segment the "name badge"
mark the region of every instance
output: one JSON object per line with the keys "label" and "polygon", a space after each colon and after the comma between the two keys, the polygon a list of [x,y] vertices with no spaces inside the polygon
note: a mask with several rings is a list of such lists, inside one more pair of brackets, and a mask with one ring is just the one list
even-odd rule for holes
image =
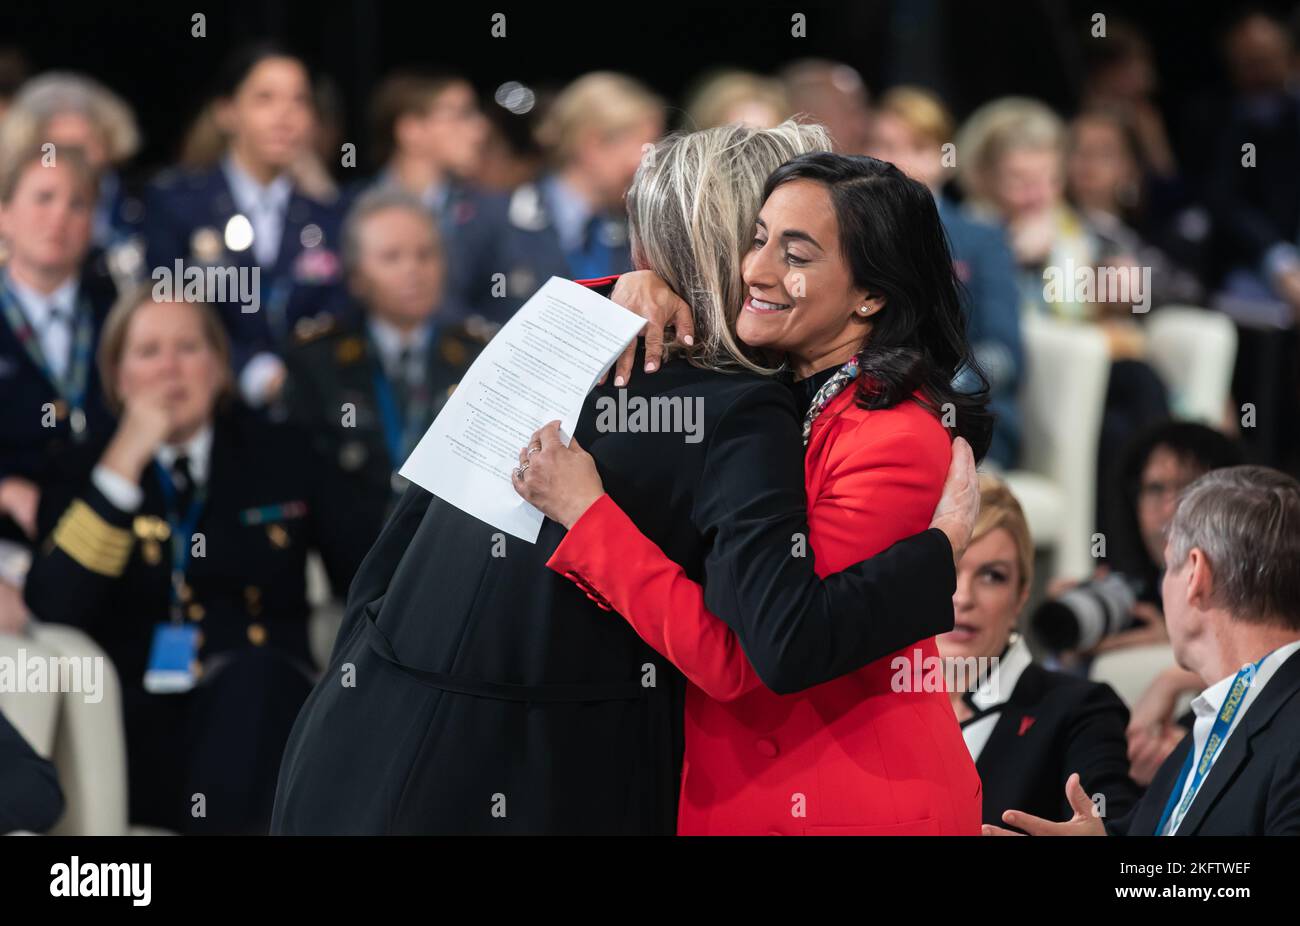
{"label": "name badge", "polygon": [[183,624],[163,623],[155,626],[144,682],[145,689],[152,694],[171,694],[187,692],[196,686],[199,674],[198,653],[200,636],[198,626]]}

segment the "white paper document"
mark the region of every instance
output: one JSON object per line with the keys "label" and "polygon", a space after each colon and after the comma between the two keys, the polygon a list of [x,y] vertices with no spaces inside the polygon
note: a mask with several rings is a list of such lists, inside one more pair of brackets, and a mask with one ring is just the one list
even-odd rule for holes
{"label": "white paper document", "polygon": [[449,503],[500,530],[531,543],[535,542],[544,516],[518,495],[510,479],[521,448],[525,447],[536,430],[558,418],[566,436],[574,432],[586,395],[641,329],[645,320],[579,284],[553,276],[501,329],[478,356],[400,471],[401,475]]}

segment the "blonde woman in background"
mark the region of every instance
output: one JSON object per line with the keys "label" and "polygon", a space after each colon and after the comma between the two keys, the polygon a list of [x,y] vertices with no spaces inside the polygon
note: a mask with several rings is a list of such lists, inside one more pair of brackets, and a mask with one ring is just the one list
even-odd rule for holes
{"label": "blonde woman in background", "polygon": [[[979,219],[944,195],[943,189],[953,173],[943,155],[956,130],[951,115],[938,96],[920,87],[900,86],[890,89],[881,99],[872,122],[867,153],[895,165],[931,190],[951,245],[955,271],[963,286],[967,302],[968,336],[975,357],[989,384],[990,405],[997,419],[988,459],[1005,470],[1015,466],[1019,450],[1021,427],[1018,393],[1024,363],[1016,267],[1000,223]],[[968,370],[959,375],[959,388],[971,380]]]}
{"label": "blonde woman in background", "polygon": [[[1074,285],[1076,274],[1113,260],[1118,267],[1132,259],[1106,255],[1096,234],[1066,200],[1066,128],[1060,119],[1044,104],[1032,99],[1009,97],[986,104],[970,117],[957,136],[959,179],[976,213],[989,216],[1004,223],[1020,272],[1021,309],[1023,314],[1044,314],[1070,322],[1098,325],[1107,338],[1112,359],[1099,446],[1098,529],[1105,529],[1104,519],[1111,505],[1111,469],[1127,442],[1146,427],[1169,417],[1167,391],[1154,370],[1144,361],[1145,335],[1128,303],[1083,300]],[[1046,285],[1054,272],[1064,284],[1053,291]]]}
{"label": "blonde woman in background", "polygon": [[1060,783],[1076,772],[1089,795],[1103,795],[1106,815],[1122,816],[1141,794],[1128,775],[1126,728],[1129,712],[1109,686],[1037,666],[1017,626],[1032,584],[1033,544],[1022,509],[1006,485],[989,475],[980,476],[980,509],[970,543],[958,563],[953,630],[938,637],[939,654],[951,665],[980,665],[965,660],[991,661],[992,668],[971,678],[958,672],[949,696],[983,784],[983,822],[1000,825],[1004,811],[1014,808],[1052,819],[1069,810]]}
{"label": "blonde woman in background", "polygon": [[[93,218],[92,245],[111,251],[133,240],[137,242],[144,219],[143,197],[125,184],[120,172],[140,148],[140,136],[134,113],[126,101],[98,81],[79,73],[59,71],[44,74],[25,82],[0,124],[0,158],[51,142],[57,150],[63,147],[78,147],[93,170],[98,174],[98,196]],[[134,265],[126,269],[131,277],[143,270],[142,255],[137,248]]]}
{"label": "blonde woman in background", "polygon": [[701,81],[691,95],[686,107],[687,124],[693,129],[705,129],[728,124],[739,124],[757,128],[772,128],[792,115],[788,98],[783,85],[778,80],[739,70],[726,70],[712,74]]}
{"label": "blonde woman in background", "polygon": [[506,295],[497,301],[505,318],[553,274],[578,280],[601,278],[632,269],[623,199],[646,147],[660,137],[665,127],[665,104],[638,81],[614,72],[592,72],[574,81],[561,91],[542,118],[536,135],[549,160],[549,170],[538,179],[514,189],[507,206],[509,229],[504,263]]}

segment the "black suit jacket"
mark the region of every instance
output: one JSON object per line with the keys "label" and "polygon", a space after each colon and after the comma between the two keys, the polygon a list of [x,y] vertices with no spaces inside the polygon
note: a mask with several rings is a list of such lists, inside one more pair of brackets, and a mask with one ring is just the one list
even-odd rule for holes
{"label": "black suit jacket", "polygon": [[[285,751],[272,832],[674,833],[681,753],[684,680],[623,621],[598,607],[577,586],[544,565],[564,534],[561,525],[546,521],[535,544],[516,541],[412,485],[357,574],[331,664],[302,711]],[[589,395],[575,435],[596,461],[607,491],[649,537],[707,589],[709,608],[733,626],[759,674],[799,689],[819,684],[952,626],[953,563],[947,539],[932,529],[823,582],[815,575],[813,558],[790,556],[791,536],[807,530],[801,433],[789,389],[748,374],[723,375],[672,361],[654,375],[633,378],[628,394],[700,401],[704,439],[687,443],[682,433],[599,432],[595,402],[617,395],[608,385]]]}
{"label": "black suit jacket", "polygon": [[40,757],[5,717],[0,712],[0,835],[16,831],[42,832],[55,825],[63,811],[64,803],[56,771],[50,762]]}
{"label": "black suit jacket", "polygon": [[[345,318],[298,339],[298,343],[284,355],[288,373],[282,400],[287,418],[309,437],[322,465],[339,472],[339,481],[348,491],[333,504],[347,510],[365,535],[367,547],[374,540],[400,494],[394,491],[393,475],[405,461],[405,456],[393,460],[386,442],[375,381],[376,359],[361,309],[356,307]],[[428,427],[485,343],[460,324],[444,324],[439,315],[426,358],[425,375],[431,398],[426,419],[411,427],[419,433]],[[342,411],[346,404],[355,412],[345,427]]]}
{"label": "black suit jacket", "polygon": [[[1300,652],[1292,654],[1262,689],[1241,719],[1203,782],[1176,835],[1225,836],[1300,835],[1300,705]],[[1112,835],[1153,836],[1195,738],[1188,734],[1160,767],[1146,794],[1130,814],[1107,826]]]}
{"label": "black suit jacket", "polygon": [[[43,487],[57,475],[56,459],[79,446],[72,436],[67,409],[62,407],[54,427],[45,427],[44,407],[49,403],[58,403],[59,393],[32,359],[4,317],[0,315],[0,419],[0,479],[11,476],[27,478]],[[117,295],[110,276],[97,255],[92,255],[84,266],[79,283],[78,301],[87,305],[93,313],[94,338],[86,387],[86,422],[85,443],[92,443],[107,437],[114,425],[114,420],[104,401],[94,356],[103,322]],[[0,538],[27,540],[7,516],[0,515]],[[0,273],[0,287],[4,286],[4,276]]]}
{"label": "black suit jacket", "polygon": [[1073,814],[1064,795],[1064,783],[1076,771],[1087,794],[1104,796],[1106,817],[1118,817],[1128,812],[1140,797],[1140,789],[1128,776],[1126,729],[1130,713],[1110,686],[1049,670],[1031,662],[1022,673],[978,759],[977,768],[983,783],[983,821],[1003,827],[1002,813],[1012,808],[1051,820],[1067,819]]}
{"label": "black suit jacket", "polygon": [[[129,763],[132,821],[179,830],[209,832],[266,832],[281,747],[314,677],[308,635],[307,550],[318,548],[338,589],[346,587],[366,551],[364,531],[336,502],[347,492],[308,452],[306,442],[290,428],[274,428],[247,412],[233,411],[217,415],[212,441],[207,500],[194,530],[204,536],[204,555],[192,557],[186,570],[183,617],[203,634],[198,656],[205,668],[200,685],[187,694],[150,694],[143,684],[154,627],[170,618],[170,543],[158,541],[168,512],[154,466],[141,475],[142,505],[134,512],[119,510],[92,483],[93,452],[66,461],[73,475],[42,498],[41,519],[49,535],[34,560],[25,585],[26,602],[39,619],[79,626],[103,646],[121,678]],[[211,812],[197,819],[190,814],[190,794],[207,794]]]}

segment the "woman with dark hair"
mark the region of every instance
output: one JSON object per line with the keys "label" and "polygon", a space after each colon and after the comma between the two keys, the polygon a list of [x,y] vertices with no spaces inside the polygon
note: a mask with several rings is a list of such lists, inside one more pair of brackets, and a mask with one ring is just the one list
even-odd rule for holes
{"label": "woman with dark hair", "polygon": [[[325,328],[346,301],[337,249],[342,216],[339,203],[322,201],[303,189],[294,172],[309,155],[316,121],[311,78],[305,63],[285,50],[267,42],[239,48],[220,71],[212,115],[226,146],[218,165],[197,171],[168,171],[150,189],[145,230],[148,266],[173,272],[178,260],[190,266],[233,268],[239,276],[236,291],[204,292],[203,299],[219,308],[230,335],[239,391],[248,403],[259,407],[277,396],[286,374],[279,354],[294,336],[309,336]],[[249,309],[253,290],[257,305]]]}
{"label": "woman with dark hair", "polygon": [[[953,434],[963,436],[981,456],[991,437],[986,394],[960,395],[950,387],[956,371],[970,361],[951,258],[933,198],[927,189],[884,161],[819,152],[797,156],[768,177],[752,244],[741,264],[747,294],[734,327],[738,338],[760,354],[784,360],[802,387],[809,534],[790,538],[790,556],[805,556],[810,545],[818,575],[827,575],[883,550],[925,526],[940,495]],[[976,834],[981,789],[943,685],[922,677],[941,668],[933,637],[797,694],[779,694],[763,685],[731,628],[710,612],[733,596],[737,576],[711,574],[707,590],[645,537],[607,494],[593,460],[575,442],[564,448],[551,425],[521,452],[514,484],[524,497],[570,530],[547,564],[583,585],[624,617],[645,640],[687,675],[685,754],[678,811],[678,833]],[[785,629],[774,623],[767,631],[778,639]]]}
{"label": "woman with dark hair", "polygon": [[[810,284],[790,313],[799,331],[874,310],[843,262],[827,193],[818,224],[765,212],[771,247],[750,248],[767,177],[794,156],[830,147],[822,127],[788,122],[768,131],[732,126],[667,137],[640,164],[627,202],[634,260],[691,298],[692,343],[623,391],[606,385],[589,394],[574,437],[590,450],[611,497],[644,532],[623,535],[709,587],[709,617],[694,592],[699,634],[674,638],[701,651],[744,647],[744,669],[775,691],[827,690],[787,702],[801,724],[743,740],[745,757],[787,771],[791,761],[831,776],[782,793],[761,829],[795,833],[835,825],[870,831],[978,832],[980,804],[975,770],[943,693],[888,695],[881,664],[864,676],[858,669],[952,628],[953,565],[974,523],[974,459],[965,441],[950,443],[936,417],[906,398],[893,409],[862,410],[849,388],[832,400],[810,435],[815,458],[831,469],[842,512],[822,493],[823,472],[807,471],[820,504],[809,518],[797,402],[734,335],[745,298],[742,265],[751,263],[751,294],[776,303],[782,249],[812,249],[782,233],[802,226],[830,255],[802,268]],[[686,680],[661,653],[689,664],[672,646],[655,651],[575,572],[564,578],[547,567],[571,520],[545,521],[535,543],[508,542],[492,527],[414,485],[409,486],[355,579],[329,668],[307,701],[284,752],[272,830],[277,833],[673,833],[680,787]],[[602,410],[609,402],[698,411],[699,428],[610,427]],[[816,360],[833,374],[855,350],[869,324],[855,321],[843,355]],[[854,432],[880,443],[873,471],[856,465]],[[916,350],[924,381],[930,346],[903,335],[896,351]],[[821,745],[851,759],[814,763],[805,752]],[[637,578],[654,558],[633,553],[624,563]],[[861,739],[879,734],[895,754],[886,757]],[[846,715],[841,723],[811,719],[818,709]],[[338,671],[366,681],[340,686]],[[611,545],[605,553],[622,558],[628,547]],[[818,560],[805,556],[810,535]],[[537,482],[526,469],[520,487]]]}

